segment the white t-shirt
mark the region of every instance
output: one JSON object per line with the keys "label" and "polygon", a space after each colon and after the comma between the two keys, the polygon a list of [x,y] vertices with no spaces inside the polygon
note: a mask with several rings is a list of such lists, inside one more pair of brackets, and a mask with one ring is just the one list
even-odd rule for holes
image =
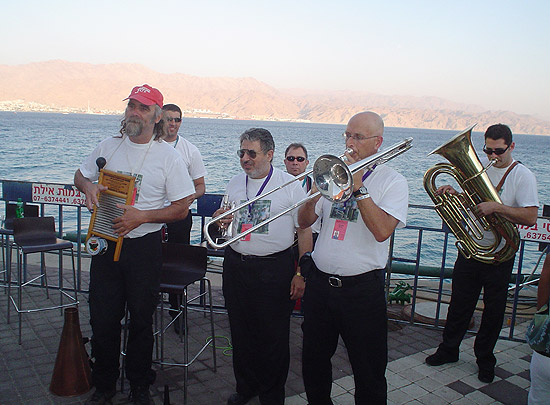
{"label": "white t-shirt", "polygon": [[[92,182],[99,179],[99,170],[96,164],[97,157],[104,157],[107,162],[104,168],[113,171],[125,174],[133,174],[136,179],[136,197],[134,205],[137,209],[144,210],[163,209],[165,200],[174,201],[179,200],[194,193],[194,187],[181,156],[171,146],[164,142],[152,141],[147,144],[138,144],[131,141],[128,136],[114,137],[103,140],[85,160],[80,167],[81,174]],[[136,238],[161,229],[162,223],[145,223],[131,231],[126,237]]]}
{"label": "white t-shirt", "polygon": [[[512,207],[526,207],[539,206],[536,178],[532,172],[526,167],[519,162],[510,172],[506,178],[504,183],[499,193],[501,199],[503,204]],[[509,166],[504,168],[497,168],[492,166],[487,170],[487,174],[495,188],[499,183],[507,170]],[[488,157],[482,157],[480,160],[484,168],[489,162]]]}
{"label": "white t-shirt", "polygon": [[[382,242],[377,242],[363,221],[356,202],[353,197],[345,203],[332,204],[328,199],[321,198],[317,203],[315,209],[316,214],[322,218],[322,226],[312,256],[318,268],[326,273],[344,276],[351,276],[386,267],[388,258],[389,238]],[[387,213],[399,221],[398,228],[405,227],[408,207],[408,187],[406,179],[393,169],[385,165],[380,165],[363,182],[375,204]]]}
{"label": "white t-shirt", "polygon": [[[298,226],[297,219],[297,209],[294,209],[268,224],[258,229],[249,235],[247,241],[238,241],[232,244],[231,248],[240,254],[263,256],[279,252],[289,248],[293,243],[295,230]],[[290,185],[272,193],[264,199],[257,200],[250,210],[246,207],[236,212],[232,223],[234,236],[241,232],[244,224],[245,228],[251,224],[255,225],[281,212],[305,198],[305,194],[299,182],[295,182]],[[232,178],[228,184],[226,193],[230,202],[234,202],[238,205],[255,197],[267,177],[260,179],[248,178],[248,186],[246,186],[247,174],[241,173]],[[273,168],[273,173],[261,194],[272,190],[292,180],[293,176],[277,168]]]}
{"label": "white t-shirt", "polygon": [[[503,204],[512,207],[524,207],[539,206],[536,181],[534,174],[526,167],[520,163],[513,168],[506,178],[499,193],[499,195]],[[475,229],[479,229],[481,233],[476,243],[490,251],[494,250],[499,251],[505,246],[506,242],[505,238],[502,238],[498,247],[494,249],[495,240],[495,236],[492,230],[484,230],[483,226],[474,214],[468,210],[468,214],[472,219],[470,225]],[[491,165],[486,172],[495,189],[510,166],[502,168],[497,168]],[[481,163],[485,168],[489,163],[489,159],[485,156],[480,158]]]}
{"label": "white t-shirt", "polygon": [[201,154],[198,148],[190,142],[184,138],[178,135],[177,140],[170,142],[166,142],[170,145],[176,149],[181,155],[186,165],[189,174],[192,180],[195,180],[202,177],[205,177],[207,173]]}

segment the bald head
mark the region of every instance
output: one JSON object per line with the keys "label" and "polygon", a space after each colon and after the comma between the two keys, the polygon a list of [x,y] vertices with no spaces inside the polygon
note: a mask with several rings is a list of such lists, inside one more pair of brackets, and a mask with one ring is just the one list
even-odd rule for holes
{"label": "bald head", "polygon": [[368,134],[370,136],[378,136],[382,137],[384,130],[384,123],[381,117],[377,114],[373,112],[369,111],[358,113],[351,118],[348,123],[348,126],[352,125],[359,128],[362,128],[364,133]]}

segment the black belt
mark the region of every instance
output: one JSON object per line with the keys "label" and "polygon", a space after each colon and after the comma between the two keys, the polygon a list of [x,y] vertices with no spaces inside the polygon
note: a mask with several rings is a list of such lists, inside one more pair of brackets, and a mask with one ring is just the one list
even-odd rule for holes
{"label": "black belt", "polygon": [[356,275],[350,276],[343,276],[331,274],[323,272],[317,268],[315,270],[314,277],[319,277],[323,279],[328,281],[329,285],[336,288],[349,287],[356,285],[363,282],[375,279],[379,272],[385,272],[385,269],[377,269]]}
{"label": "black belt", "polygon": [[262,256],[254,255],[245,255],[237,252],[231,248],[229,247],[228,251],[239,257],[240,260],[244,261],[257,260],[255,261],[268,260],[272,260],[277,259],[277,258],[286,254],[290,254],[291,252],[291,247],[288,248],[282,251],[267,255]]}

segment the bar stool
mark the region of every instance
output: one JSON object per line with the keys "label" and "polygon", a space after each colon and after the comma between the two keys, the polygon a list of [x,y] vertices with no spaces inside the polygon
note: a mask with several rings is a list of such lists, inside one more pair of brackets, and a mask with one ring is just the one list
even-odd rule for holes
{"label": "bar stool", "polygon": [[[11,295],[11,263],[8,263],[7,275],[8,296],[18,314],[19,328],[19,344],[21,344],[22,314],[62,308],[71,306],[78,305],[76,278],[73,244],[69,241],[57,238],[55,230],[54,217],[27,217],[25,218],[14,218],[13,223],[13,238],[18,251],[17,262],[17,280],[14,284],[17,289],[17,301]],[[30,308],[23,308],[23,287],[31,285],[38,286],[32,282],[41,279],[41,286],[45,285],[47,298],[49,298],[49,289],[45,263],[42,259],[40,274],[28,281],[23,278],[27,273],[27,255],[34,253],[44,253],[52,251],[61,251],[71,249],[74,297],[67,293],[63,287],[62,258],[60,262],[58,287],[53,287],[60,291],[60,301],[59,305]],[[63,296],[68,297],[71,302],[63,304]],[[10,306],[8,302],[8,324],[10,321]]]}
{"label": "bar stool", "polygon": [[[160,338],[160,358],[154,362],[163,366],[173,366],[184,367],[184,404],[187,398],[188,368],[206,349],[210,345],[212,346],[213,364],[213,372],[217,371],[212,293],[210,280],[206,277],[207,265],[207,248],[199,246],[171,243],[163,243],[163,261],[161,273],[160,290],[161,294],[175,294],[183,298],[178,312],[174,318],[164,327],[163,323],[164,299],[161,299],[160,312],[160,327],[157,333],[157,338]],[[190,360],[189,345],[188,312],[190,304],[201,299],[203,308],[199,310],[209,313],[211,330],[211,335]],[[180,339],[183,338],[183,362],[179,363],[168,362],[164,360],[164,336],[166,332],[174,322],[180,322]],[[188,297],[188,287],[197,282],[201,282],[201,287],[198,294],[192,297]],[[208,306],[204,299],[208,295]],[[207,287],[205,291],[204,287],[205,283]]]}
{"label": "bar stool", "polygon": [[[160,314],[160,326],[154,333],[156,340],[157,359],[153,360],[156,365],[184,367],[184,404],[187,398],[188,368],[205,350],[208,346],[212,344],[213,362],[213,372],[217,371],[212,293],[210,280],[206,277],[207,263],[207,248],[199,246],[171,243],[163,243],[163,261],[161,270],[160,291],[161,297],[159,310]],[[188,314],[189,304],[201,299],[203,308],[197,310],[209,313],[210,319],[211,335],[197,352],[190,361],[189,345]],[[180,322],[180,338],[183,342],[183,362],[179,363],[164,361],[164,335],[174,322]],[[164,294],[175,294],[182,297],[176,316],[164,327],[163,312],[171,309],[163,307],[166,300],[162,299]],[[121,380],[121,391],[124,392],[125,362],[128,322],[131,322],[131,313],[129,321],[127,310],[123,326],[123,349],[121,353],[123,357]],[[188,295],[188,287],[197,282],[205,283],[207,287],[206,291],[201,284],[200,293],[190,299]],[[202,297],[208,296],[208,306]],[[160,345],[160,356],[158,356],[158,349]]]}
{"label": "bar stool", "polygon": [[[0,229],[0,233],[2,244],[2,252],[3,268],[1,272],[4,278],[2,286],[7,288],[7,273],[8,263],[11,263],[11,249],[13,245],[10,240],[13,235],[13,219],[16,218],[16,210],[17,204],[15,203],[6,202],[5,207],[5,220]],[[38,217],[39,213],[39,205],[32,205],[24,203],[23,207],[24,211],[24,217]]]}

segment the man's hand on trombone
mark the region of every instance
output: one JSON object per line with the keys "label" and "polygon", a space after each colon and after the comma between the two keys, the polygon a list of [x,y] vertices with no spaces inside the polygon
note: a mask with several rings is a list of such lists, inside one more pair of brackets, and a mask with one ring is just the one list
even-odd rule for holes
{"label": "man's hand on trombone", "polygon": [[[233,214],[230,214],[216,222],[219,228],[221,229],[225,229],[230,225],[233,220],[234,216]],[[225,212],[230,210],[230,208],[220,208],[214,212],[213,215],[214,218],[224,213]]]}

